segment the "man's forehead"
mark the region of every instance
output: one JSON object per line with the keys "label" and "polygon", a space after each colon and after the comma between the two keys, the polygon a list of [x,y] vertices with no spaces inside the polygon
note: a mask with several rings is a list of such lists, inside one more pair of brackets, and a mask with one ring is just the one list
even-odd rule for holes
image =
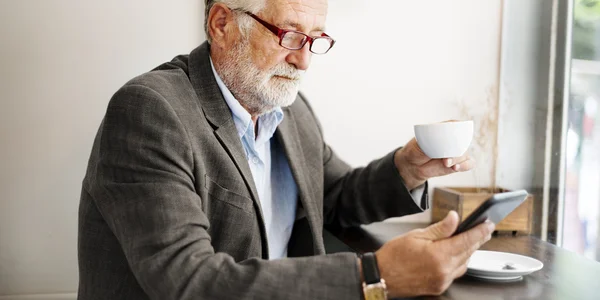
{"label": "man's forehead", "polygon": [[324,31],[328,5],[326,0],[267,0],[265,11],[273,21],[277,25],[282,27],[299,29],[309,31]]}

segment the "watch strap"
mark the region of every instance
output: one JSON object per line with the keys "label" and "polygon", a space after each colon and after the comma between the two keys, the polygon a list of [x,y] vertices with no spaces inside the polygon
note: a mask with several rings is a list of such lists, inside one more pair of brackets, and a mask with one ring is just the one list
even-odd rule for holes
{"label": "watch strap", "polygon": [[376,258],[375,253],[371,252],[367,252],[369,253],[364,253],[361,257],[362,268],[363,272],[363,276],[366,284],[372,284],[379,283],[381,280]]}

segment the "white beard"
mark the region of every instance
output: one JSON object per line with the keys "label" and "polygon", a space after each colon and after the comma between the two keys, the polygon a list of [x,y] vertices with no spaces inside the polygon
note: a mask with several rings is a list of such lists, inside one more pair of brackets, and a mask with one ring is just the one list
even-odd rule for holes
{"label": "white beard", "polygon": [[[236,98],[249,112],[252,116],[258,116],[272,111],[277,107],[283,107],[290,106],[296,98],[299,88],[302,76],[304,72],[285,62],[277,65],[273,69],[266,71],[260,71],[251,60],[250,49],[248,41],[244,40],[236,45],[230,52],[225,55],[225,59],[220,69],[220,75],[222,80]],[[280,78],[273,76],[281,76],[289,79]]]}

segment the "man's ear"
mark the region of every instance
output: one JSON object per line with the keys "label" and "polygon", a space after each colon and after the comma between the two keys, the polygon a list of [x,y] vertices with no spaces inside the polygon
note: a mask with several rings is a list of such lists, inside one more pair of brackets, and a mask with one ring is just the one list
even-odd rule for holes
{"label": "man's ear", "polygon": [[211,9],[208,16],[207,27],[208,25],[208,33],[212,39],[211,43],[215,44],[220,47],[224,47],[226,42],[232,37],[227,36],[232,33],[232,26],[236,24],[234,17],[234,12],[228,7],[221,3],[216,3]]}

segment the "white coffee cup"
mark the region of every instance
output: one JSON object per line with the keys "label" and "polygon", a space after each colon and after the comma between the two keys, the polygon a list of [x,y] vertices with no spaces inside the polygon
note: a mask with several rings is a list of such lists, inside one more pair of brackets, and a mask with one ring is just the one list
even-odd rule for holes
{"label": "white coffee cup", "polygon": [[466,153],[472,141],[474,130],[474,122],[470,120],[468,121],[447,122],[428,124],[415,125],[414,130],[416,139],[419,146],[426,155],[431,158],[444,158],[459,157]]}

